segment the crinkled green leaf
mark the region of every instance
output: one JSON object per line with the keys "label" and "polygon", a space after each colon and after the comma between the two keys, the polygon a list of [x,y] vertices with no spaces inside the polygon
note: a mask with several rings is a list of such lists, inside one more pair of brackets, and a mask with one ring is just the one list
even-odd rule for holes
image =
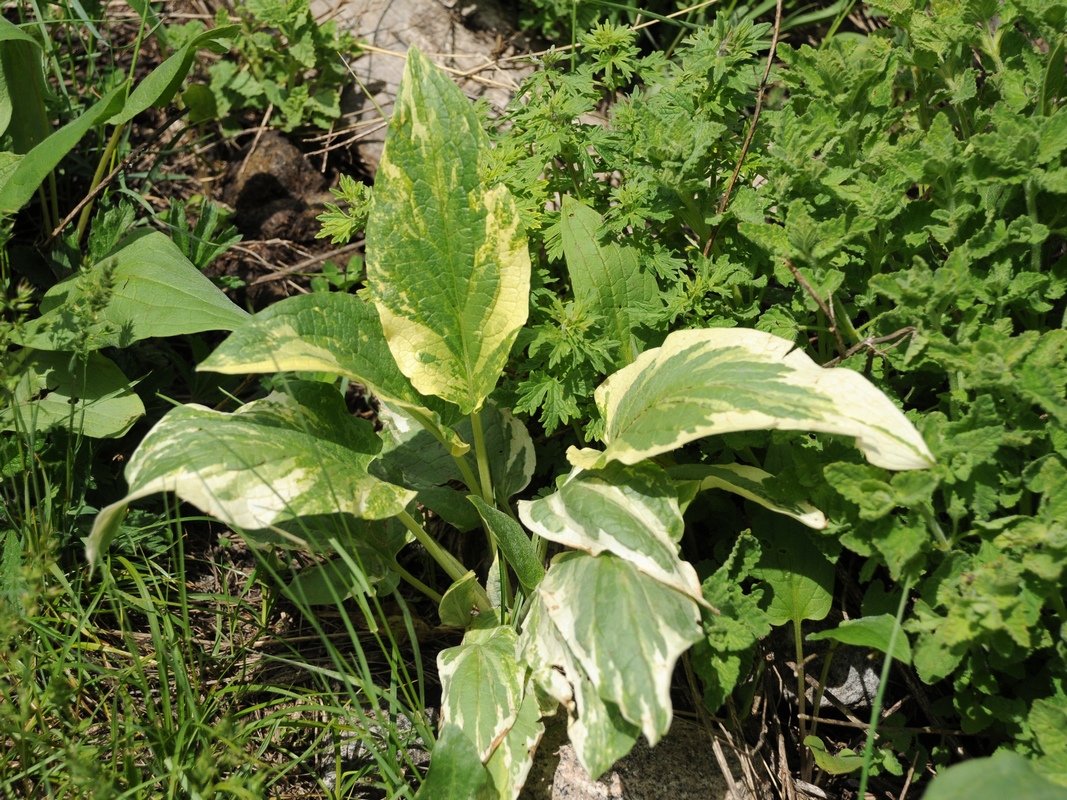
{"label": "crinkled green leaf", "polygon": [[518,505],[520,519],[533,532],[546,539],[596,555],[608,551],[628,561],[635,567],[656,580],[686,594],[698,602],[704,602],[696,572],[690,564],[679,557],[677,543],[685,529],[674,485],[663,470],[651,464],[628,467],[614,462],[602,470],[588,471],[574,470],[555,493],[533,501],[520,501]]}
{"label": "crinkled green leaf", "polygon": [[366,470],[381,446],[370,422],[350,416],[338,391],[322,383],[293,381],[287,393],[276,393],[227,414],[196,405],[178,407],[169,412],[145,437],[126,467],[128,495],[99,512],[87,544],[87,556],[91,564],[111,539],[129,502],[153,493],[171,491],[228,524],[250,532],[304,516],[342,512],[365,519],[384,519],[402,512],[415,493],[372,477]]}
{"label": "crinkled green leaf", "polygon": [[816,529],[823,529],[828,524],[825,515],[812,505],[802,502],[785,504],[764,486],[766,480],[775,476],[751,465],[736,464],[695,464],[672,467],[667,471],[675,482],[695,482],[701,490],[719,489],[739,495],[771,510],[793,518],[807,526]]}
{"label": "crinkled green leaf", "polygon": [[[124,347],[147,337],[164,337],[213,330],[232,330],[246,323],[250,316],[231,301],[198,269],[188,260],[171,240],[159,232],[143,231],[131,236],[110,255],[85,273],[66,279],[49,290],[41,302],[42,315],[26,325],[17,340],[25,346],[50,350],[72,349],[88,334],[88,345],[92,350],[109,346]],[[105,308],[87,326],[80,309],[110,274],[113,290]]]}
{"label": "crinkled green leaf", "polygon": [[132,389],[132,385],[116,364],[98,353],[90,353],[84,362],[70,352],[46,352],[21,350],[17,368],[18,380],[11,395],[0,411],[0,430],[42,431],[57,426],[70,426],[71,430],[93,438],[114,438],[124,435],[145,412],[142,402]]}
{"label": "crinkled green leaf", "polygon": [[515,202],[505,186],[486,189],[478,169],[488,142],[473,108],[461,90],[414,47],[409,52],[380,164],[366,230],[368,283],[379,311],[385,336],[399,368],[420,392],[441,397],[458,405],[465,415],[479,408],[497,384],[518,332],[527,319],[531,265]]}
{"label": "crinkled green leaf", "polygon": [[401,408],[457,454],[464,452],[469,448],[450,427],[459,418],[456,409],[435,399],[421,396],[396,366],[384,337],[376,309],[356,295],[340,293],[314,293],[285,299],[258,313],[232,334],[198,369],[233,374],[290,371],[325,371],[345,376],[362,384],[378,397]]}
{"label": "crinkled green leaf", "polygon": [[582,202],[567,195],[563,199],[560,224],[562,243],[575,300],[585,304],[588,309],[601,317],[604,331],[620,345],[618,364],[630,364],[641,350],[641,343],[634,340],[634,333],[638,326],[637,310],[659,301],[659,288],[652,274],[641,269],[638,250],[611,242],[600,242],[603,224],[600,214]]}
{"label": "crinkled green leaf", "polygon": [[[842,621],[837,628],[821,631],[808,635],[808,640],[833,640],[846,644],[878,650],[884,653],[889,653],[889,644],[896,621],[890,613],[877,616]],[[905,632],[898,631],[893,650],[893,658],[905,664],[911,664],[911,649]]]}
{"label": "crinkled green leaf", "polygon": [[523,671],[516,660],[517,633],[507,625],[492,628],[468,630],[461,645],[443,650],[437,660],[442,689],[441,722],[458,726],[472,740],[483,763],[488,759],[515,722],[523,699]]}
{"label": "crinkled green leaf", "polygon": [[672,716],[670,684],[676,660],[700,636],[699,607],[692,598],[652,578],[627,561],[608,553],[595,557],[570,551],[555,558],[537,592],[553,625],[604,701],[617,706],[622,718],[639,727],[651,745],[657,743],[669,728]]}
{"label": "crinkled green leaf", "polygon": [[610,376],[595,392],[596,401],[606,422],[605,451],[571,449],[567,455],[574,465],[594,469],[616,459],[630,465],[709,435],[757,429],[807,430],[854,437],[858,446],[872,463],[891,469],[918,469],[933,465],[933,458],[917,431],[891,401],[858,373],[844,368],[822,369],[789,341],[759,331],[740,329],[683,330],[668,335],[662,347],[643,352],[634,363]]}

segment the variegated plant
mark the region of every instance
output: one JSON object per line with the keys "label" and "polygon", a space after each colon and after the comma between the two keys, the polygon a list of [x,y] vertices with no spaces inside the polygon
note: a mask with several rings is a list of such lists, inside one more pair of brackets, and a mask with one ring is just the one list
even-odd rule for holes
{"label": "variegated plant", "polygon": [[[484,186],[480,164],[489,144],[462,92],[423,56],[412,49],[391,122],[367,224],[367,290],[361,295],[315,294],[285,299],[245,323],[199,368],[223,373],[325,371],[360,383],[379,400],[382,431],[346,413],[341,394],[330,384],[291,380],[287,389],[226,414],[194,405],[174,409],[157,424],[128,463],[128,497],[100,512],[87,547],[90,562],[107,546],[130,501],[153,492],[172,491],[264,544],[358,551],[367,574],[354,591],[397,575],[439,602],[442,621],[468,629],[462,644],[440,653],[438,664],[444,693],[437,749],[419,797],[518,797],[543,729],[542,718],[564,708],[578,758],[597,777],[629,751],[641,733],[654,745],[671,725],[670,680],[676,661],[702,634],[702,613],[712,613],[693,567],[678,555],[684,524],[680,495],[713,488],[731,491],[817,528],[827,524],[821,512],[804,503],[778,502],[766,487],[770,474],[744,465],[666,467],[660,456],[698,438],[749,429],[807,430],[850,437],[873,464],[896,470],[926,468],[933,457],[904,415],[862,376],[847,369],[822,369],[783,339],[753,330],[679,330],[653,349],[631,336],[633,351],[595,393],[605,426],[602,449],[570,450],[572,469],[547,496],[512,503],[534,474],[534,445],[523,423],[491,399],[527,315],[531,265],[514,200],[503,186]],[[569,198],[564,203],[562,239],[575,293],[620,332],[632,327],[626,309],[655,292],[655,283],[619,248],[594,241],[589,209]],[[462,531],[483,530],[495,559],[482,580],[434,540],[421,523],[426,508]],[[443,596],[399,567],[395,556],[412,538],[419,541],[453,581]],[[564,548],[544,569],[548,541]]]}

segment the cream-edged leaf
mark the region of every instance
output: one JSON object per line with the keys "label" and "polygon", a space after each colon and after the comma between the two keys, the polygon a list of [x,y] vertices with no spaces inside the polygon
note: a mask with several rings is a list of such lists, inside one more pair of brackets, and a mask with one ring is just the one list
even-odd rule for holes
{"label": "cream-edged leaf", "polygon": [[532,766],[536,748],[544,733],[545,725],[540,721],[541,713],[537,698],[531,686],[524,696],[514,723],[485,765],[497,796],[503,800],[517,800]]}
{"label": "cream-edged leaf", "polygon": [[497,383],[519,331],[527,319],[531,269],[527,245],[514,199],[505,186],[485,187],[478,166],[489,144],[473,108],[459,87],[415,48],[410,49],[387,134],[366,228],[368,285],[379,311],[385,337],[400,369],[421,393],[441,397],[459,406],[465,415],[479,409]]}
{"label": "cream-edged leaf", "polygon": [[804,430],[852,437],[871,464],[894,470],[929,468],[935,460],[917,431],[895,404],[860,374],[845,368],[821,368],[788,340],[756,330],[720,328],[678,331],[667,336],[662,346],[642,353],[634,363],[610,376],[595,392],[595,400],[606,422],[605,451],[571,449],[567,456],[576,467],[596,468],[616,460],[630,465],[710,435],[761,429]]}
{"label": "cream-edged leaf", "polygon": [[828,525],[824,513],[807,502],[784,503],[764,486],[765,480],[775,477],[770,473],[751,465],[732,464],[694,464],[671,467],[668,472],[672,479],[679,483],[694,483],[697,491],[719,489],[736,494],[774,511],[790,517],[813,529],[822,530]]}
{"label": "cream-edged leaf", "polygon": [[613,462],[601,470],[586,471],[575,470],[554,494],[531,501],[519,501],[519,518],[530,530],[544,538],[595,555],[607,551],[627,560],[647,575],[689,596],[699,603],[704,603],[699,579],[693,567],[679,557],[677,543],[683,533],[684,525],[673,482],[663,470],[651,464],[628,466]]}
{"label": "cream-edged leaf", "polygon": [[113,536],[130,501],[159,492],[172,492],[227,524],[248,531],[270,528],[301,517],[341,512],[365,519],[384,519],[399,514],[416,493],[372,477],[366,469],[381,447],[370,423],[349,415],[339,392],[324,383],[294,381],[286,394],[278,392],[227,414],[196,405],[175,407],[149,431],[126,467],[129,492],[122,500],[100,511],[87,543],[87,555],[91,564]]}

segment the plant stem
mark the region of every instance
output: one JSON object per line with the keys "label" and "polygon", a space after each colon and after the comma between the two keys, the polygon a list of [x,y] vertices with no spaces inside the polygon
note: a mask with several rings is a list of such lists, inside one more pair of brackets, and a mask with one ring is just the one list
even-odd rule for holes
{"label": "plant stem", "polygon": [[433,539],[405,510],[396,516],[426,549],[434,559],[445,571],[453,581],[459,580],[465,576],[468,571],[456,558]]}
{"label": "plant stem", "polygon": [[454,459],[470,492],[479,496],[483,496],[480,484],[466,460],[465,456],[453,456]]}
{"label": "plant stem", "polygon": [[437,592],[415,577],[401,566],[394,557],[389,565],[392,569],[398,573],[403,580],[438,604],[442,602],[442,595]]}
{"label": "plant stem", "polygon": [[[105,148],[93,177],[90,187],[90,194],[99,185],[103,178],[108,165],[117,149],[126,127],[125,125],[117,125]],[[92,213],[93,202],[89,201],[83,209],[78,219],[76,241],[80,243]]]}
{"label": "plant stem", "polygon": [[489,505],[495,507],[495,499],[493,491],[488,455],[486,449],[483,428],[479,412],[475,411],[471,413],[471,418],[477,461],[478,465],[482,499]]}
{"label": "plant stem", "polygon": [[889,640],[886,655],[881,674],[878,689],[871,710],[871,721],[863,755],[863,766],[858,793],[858,797],[865,798],[878,722],[893,660],[892,654],[902,626],[902,621],[913,582],[913,578],[907,578],[905,581],[893,628]]}

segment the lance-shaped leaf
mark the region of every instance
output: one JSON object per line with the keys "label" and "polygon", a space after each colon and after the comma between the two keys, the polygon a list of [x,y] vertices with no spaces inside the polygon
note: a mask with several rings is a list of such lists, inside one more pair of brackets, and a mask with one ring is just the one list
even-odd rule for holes
{"label": "lance-shaped leaf", "polygon": [[519,581],[527,591],[531,591],[540,581],[545,573],[541,560],[534,545],[529,536],[515,520],[506,513],[490,506],[477,496],[469,494],[468,499],[475,507],[487,530],[491,532],[508,562],[514,570]]}
{"label": "lance-shaped leaf", "polygon": [[368,519],[384,519],[402,512],[415,493],[368,475],[367,467],[381,445],[370,423],[349,415],[339,392],[323,383],[294,382],[287,393],[275,393],[227,415],[195,404],[173,409],[147,434],[125,470],[130,492],[120,501],[100,511],[87,544],[87,555],[91,564],[113,536],[130,501],[153,493],[170,491],[230,525],[247,530],[268,528],[301,517],[341,512]]}
{"label": "lance-shaped leaf", "polygon": [[646,575],[629,562],[608,553],[595,557],[573,551],[556,557],[537,591],[552,622],[604,702],[616,705],[623,718],[641,729],[651,745],[655,745],[671,726],[670,681],[677,658],[701,636],[699,607],[692,598]]}
{"label": "lance-shaped leaf", "polygon": [[144,407],[129,381],[116,364],[98,353],[90,353],[84,362],[71,353],[22,350],[16,356],[18,381],[4,408],[0,408],[0,430],[44,430],[52,427],[69,425],[71,430],[93,438],[112,438],[124,435],[144,413]]}
{"label": "lance-shaped leaf", "polygon": [[622,365],[631,363],[641,348],[639,342],[633,341],[634,332],[637,327],[634,310],[655,303],[661,303],[658,286],[652,273],[641,270],[637,250],[612,242],[602,243],[598,240],[604,223],[597,212],[579,200],[565,195],[562,205],[560,227],[562,244],[575,298],[602,318],[605,333],[620,344],[619,361]]}
{"label": "lance-shaped leaf", "polygon": [[765,481],[775,476],[755,466],[735,464],[691,464],[672,467],[667,471],[672,479],[679,483],[694,483],[697,491],[719,489],[736,494],[774,511],[793,518],[809,527],[820,530],[826,527],[827,521],[823,512],[806,502],[784,502],[765,487]]}
{"label": "lance-shaped leaf", "polygon": [[567,455],[574,465],[594,469],[616,459],[630,465],[706,436],[745,430],[770,429],[815,431],[852,437],[871,463],[891,470],[916,469],[932,466],[934,459],[918,432],[889,399],[861,375],[846,368],[822,369],[789,341],[760,331],[741,329],[682,330],[669,335],[662,346],[642,353],[634,363],[609,377],[595,392],[596,402],[606,422],[605,451],[571,449]]}
{"label": "lance-shaped leaf", "polygon": [[527,318],[531,262],[514,200],[504,185],[487,190],[479,175],[479,164],[488,142],[470,102],[448,77],[414,47],[409,51],[377,176],[366,230],[368,283],[379,310],[385,335],[400,369],[421,393],[439,396],[458,405],[465,415],[477,410],[496,385],[516,337]]}
{"label": "lance-shaped leaf", "polygon": [[390,353],[376,309],[356,295],[340,293],[316,294],[287,298],[258,313],[239,328],[199,366],[198,370],[237,374],[289,371],[325,371],[349,378],[361,384],[378,397],[403,409],[455,453],[460,454],[469,448],[449,426],[459,418],[458,410],[436,399],[421,396],[397,367]]}
{"label": "lance-shaped leaf", "polygon": [[[41,303],[42,315],[26,325],[18,340],[22,345],[47,350],[68,350],[85,345],[84,338],[88,334],[88,347],[93,350],[109,346],[124,347],[147,337],[165,337],[211,330],[232,330],[248,321],[249,315],[234,303],[188,260],[171,240],[159,232],[147,231],[131,235],[118,249],[87,272],[64,280],[48,291]],[[107,305],[93,319],[86,321],[78,310],[105,286],[110,286]]]}
{"label": "lance-shaped leaf", "polygon": [[486,761],[515,722],[523,697],[523,671],[515,658],[517,635],[508,625],[493,628],[468,630],[461,645],[443,650],[437,658],[442,688],[441,725],[455,724],[473,741],[482,761]]}
{"label": "lance-shaped leaf", "polygon": [[677,542],[681,537],[684,525],[673,483],[662,469],[650,464],[628,467],[614,462],[601,471],[573,471],[557,492],[533,501],[519,501],[519,517],[530,530],[546,539],[597,555],[607,550],[627,560],[635,567],[656,580],[686,594],[697,602],[704,603],[699,578],[691,565],[679,557]]}

